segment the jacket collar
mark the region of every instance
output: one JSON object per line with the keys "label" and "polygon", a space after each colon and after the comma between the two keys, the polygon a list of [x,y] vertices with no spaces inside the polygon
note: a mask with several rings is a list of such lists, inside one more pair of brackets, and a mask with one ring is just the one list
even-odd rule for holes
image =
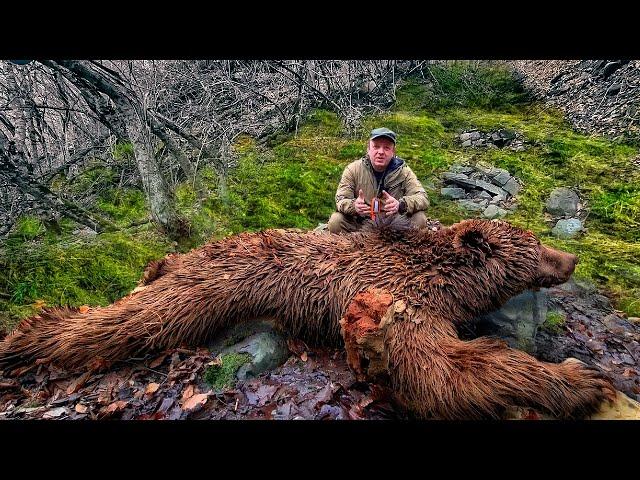
{"label": "jacket collar", "polygon": [[[386,174],[388,174],[404,165],[404,160],[399,157],[395,156],[388,165],[386,170]],[[375,172],[371,163],[370,159],[367,154],[362,160],[365,164],[372,173]]]}

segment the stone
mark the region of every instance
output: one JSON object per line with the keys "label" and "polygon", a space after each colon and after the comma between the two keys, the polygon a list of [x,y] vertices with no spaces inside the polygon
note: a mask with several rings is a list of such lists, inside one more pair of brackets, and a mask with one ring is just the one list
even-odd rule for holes
{"label": "stone", "polygon": [[466,199],[457,201],[461,208],[470,211],[484,211],[488,204],[488,200],[485,199],[478,202]]}
{"label": "stone", "polygon": [[482,180],[476,180],[475,182],[477,187],[487,191],[495,195],[500,195],[503,190],[503,189],[493,184],[486,182]]}
{"label": "stone", "polygon": [[251,355],[251,360],[240,367],[236,373],[236,377],[241,381],[258,375],[263,372],[274,368],[285,362],[290,354],[285,339],[278,333],[274,329],[271,321],[265,321],[241,323],[225,329],[215,341],[207,347],[214,354],[222,356],[231,353],[247,353]]}
{"label": "stone", "polygon": [[475,188],[476,184],[474,180],[470,179],[467,175],[459,173],[454,173],[446,172],[442,175],[445,180],[459,184],[465,187]]}
{"label": "stone", "polygon": [[465,190],[461,188],[453,187],[443,187],[445,188],[441,188],[440,192],[442,196],[446,198],[457,199],[465,198]]}
{"label": "stone", "polygon": [[449,172],[454,173],[461,173],[467,175],[475,171],[475,169],[471,166],[465,165],[455,164],[450,167]]}
{"label": "stone", "polygon": [[494,168],[488,174],[489,177],[491,177],[491,183],[501,187],[507,183],[512,177],[510,173],[504,169]]}
{"label": "stone", "polygon": [[257,376],[261,373],[277,367],[286,361],[289,356],[289,351],[285,340],[279,335],[274,332],[263,332],[251,336],[232,348],[236,353],[249,353],[252,357],[252,361],[241,366],[237,371],[236,376],[239,380],[243,380]]}
{"label": "stone", "polygon": [[621,84],[617,83],[613,84],[606,90],[606,95],[611,96],[618,94],[621,89]]}
{"label": "stone", "polygon": [[508,129],[499,129],[497,133],[504,139],[508,141],[513,139],[516,138],[516,132],[512,130]]}
{"label": "stone", "polygon": [[502,188],[502,189],[510,194],[510,195],[515,196],[519,191],[521,187],[520,186],[518,182],[512,177]]}
{"label": "stone", "polygon": [[470,147],[472,145],[472,141],[471,140],[467,140],[462,143],[462,147]]}
{"label": "stone", "polygon": [[555,237],[563,239],[567,239],[576,237],[583,229],[582,223],[579,219],[575,218],[568,219],[562,219],[557,222],[555,226],[551,231],[551,232]]}
{"label": "stone", "polygon": [[465,141],[471,139],[471,133],[469,133],[467,132],[460,135],[460,141],[464,142]]}
{"label": "stone", "polygon": [[472,132],[471,133],[471,140],[476,140],[481,138],[482,136],[480,132],[476,131]]}
{"label": "stone", "polygon": [[579,201],[579,197],[573,190],[563,187],[555,188],[551,193],[549,198],[546,203],[546,211],[552,215],[559,216],[573,216],[577,211]]}
{"label": "stone", "polygon": [[500,218],[504,217],[508,212],[505,210],[495,205],[491,204],[487,206],[487,207],[483,212],[482,216],[485,218],[489,219]]}
{"label": "stone", "polygon": [[528,290],[512,298],[499,309],[476,318],[478,335],[493,335],[504,339],[511,347],[520,349],[532,354],[536,353],[535,337],[540,326],[546,321],[547,313],[548,289],[542,288],[538,291]]}

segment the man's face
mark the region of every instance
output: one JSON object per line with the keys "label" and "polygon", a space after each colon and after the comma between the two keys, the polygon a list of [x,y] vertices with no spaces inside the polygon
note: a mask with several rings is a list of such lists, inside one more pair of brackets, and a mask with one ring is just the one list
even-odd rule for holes
{"label": "man's face", "polygon": [[380,137],[369,141],[368,151],[367,152],[372,164],[374,170],[380,172],[384,171],[389,164],[391,160],[395,155],[395,144],[389,139],[384,137]]}

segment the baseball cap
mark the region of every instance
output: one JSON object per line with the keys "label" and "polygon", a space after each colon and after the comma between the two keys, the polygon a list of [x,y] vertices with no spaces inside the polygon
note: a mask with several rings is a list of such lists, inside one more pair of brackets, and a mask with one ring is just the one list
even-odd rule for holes
{"label": "baseball cap", "polygon": [[393,141],[394,145],[396,142],[396,133],[387,128],[377,128],[371,131],[370,141],[371,140],[381,137],[386,137]]}

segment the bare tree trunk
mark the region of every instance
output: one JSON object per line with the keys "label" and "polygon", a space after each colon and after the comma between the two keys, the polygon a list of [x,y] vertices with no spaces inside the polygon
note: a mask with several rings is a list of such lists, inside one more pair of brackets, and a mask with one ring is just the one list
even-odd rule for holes
{"label": "bare tree trunk", "polygon": [[141,102],[130,88],[112,71],[87,61],[64,60],[55,62],[46,60],[41,62],[55,70],[69,71],[74,75],[66,75],[83,94],[87,98],[92,98],[90,105],[111,127],[112,123],[104,114],[104,109],[96,96],[92,94],[90,89],[94,89],[108,97],[115,106],[125,129],[126,135],[133,145],[135,160],[149,205],[152,218],[168,235],[175,237],[180,236],[183,229],[183,222],[179,217],[173,206],[173,197],[162,175],[151,145],[149,112],[143,108]]}

